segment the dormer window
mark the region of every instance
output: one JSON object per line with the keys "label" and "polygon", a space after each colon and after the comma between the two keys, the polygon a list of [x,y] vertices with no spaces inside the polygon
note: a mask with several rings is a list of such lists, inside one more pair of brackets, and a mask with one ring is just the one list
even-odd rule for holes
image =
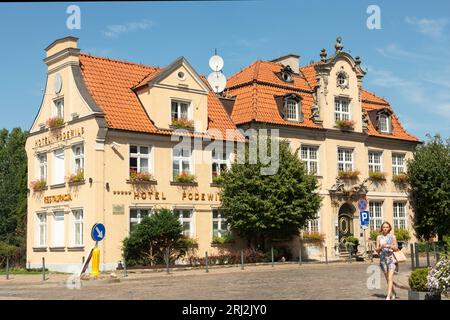
{"label": "dormer window", "polygon": [[342,97],[337,97],[335,100],[335,119],[336,121],[341,120],[350,120],[351,116],[350,107],[350,102],[348,98]]}
{"label": "dormer window", "polygon": [[190,104],[189,102],[172,100],[171,105],[171,117],[172,121],[174,120],[178,120],[182,119],[187,120],[189,119],[189,108]]}
{"label": "dormer window", "polygon": [[293,71],[289,65],[288,65],[284,67],[281,72],[281,77],[283,81],[288,82],[292,82],[292,77]]}
{"label": "dormer window", "polygon": [[377,128],[379,132],[389,134],[392,132],[391,127],[392,129],[391,120],[391,116],[392,112],[388,109],[386,108],[377,111],[377,115],[376,119],[377,123]]}
{"label": "dormer window", "polygon": [[302,121],[301,104],[301,97],[296,94],[292,93],[293,94],[288,94],[282,97],[277,98],[279,99],[282,98],[283,108],[282,113],[283,111],[283,117],[285,120],[292,121],[298,121],[296,122]]}

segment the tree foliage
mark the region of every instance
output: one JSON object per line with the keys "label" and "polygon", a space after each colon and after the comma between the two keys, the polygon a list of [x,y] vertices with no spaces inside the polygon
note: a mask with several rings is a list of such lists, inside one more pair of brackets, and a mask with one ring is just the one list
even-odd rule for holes
{"label": "tree foliage", "polygon": [[414,220],[414,227],[417,236],[427,239],[437,234],[441,238],[450,233],[450,138],[445,143],[439,135],[435,135],[434,137],[428,136],[428,141],[423,145],[418,146],[415,151],[413,158],[407,164],[408,178],[410,185],[410,200],[415,213]]}
{"label": "tree foliage", "polygon": [[12,245],[25,248],[26,234],[27,191],[27,158],[25,150],[25,145],[27,134],[17,127],[10,132],[6,129],[0,130],[0,240],[6,244]]}
{"label": "tree foliage", "polygon": [[279,146],[278,160],[279,164],[278,171],[271,175],[262,175],[260,170],[263,166],[259,158],[256,164],[249,164],[249,144],[245,146],[246,162],[241,164],[235,161],[228,172],[223,173],[221,196],[223,213],[232,230],[236,231],[242,237],[246,238],[249,244],[261,245],[264,249],[265,240],[287,238],[299,234],[299,230],[305,226],[308,220],[316,217],[322,198],[316,193],[318,185],[316,177],[308,174],[298,155],[298,150],[293,153],[290,148],[289,143],[285,140],[281,140]]}

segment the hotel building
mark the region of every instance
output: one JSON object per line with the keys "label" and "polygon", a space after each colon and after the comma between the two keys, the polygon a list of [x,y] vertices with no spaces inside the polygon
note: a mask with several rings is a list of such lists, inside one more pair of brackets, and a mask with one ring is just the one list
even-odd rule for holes
{"label": "hotel building", "polygon": [[[178,215],[185,235],[198,239],[198,252],[213,251],[212,238],[226,229],[226,222],[220,214],[219,186],[212,179],[233,161],[233,147],[246,141],[237,128],[279,128],[280,136],[289,140],[293,149],[299,148],[299,155],[311,173],[318,177],[323,202],[316,219],[309,222],[305,231],[316,231],[324,234],[325,238],[317,257],[323,256],[323,247],[329,247],[329,255],[340,256],[345,250],[346,237],[354,235],[362,240],[357,202],[361,197],[368,200],[372,228],[378,228],[383,220],[390,221],[395,228],[411,228],[412,214],[404,188],[391,180],[405,170],[406,161],[419,141],[403,129],[389,102],[362,88],[364,73],[360,59],[344,52],[339,38],[334,53],[329,58],[323,49],[318,62],[301,67],[298,55],[289,55],[270,61],[257,61],[229,78],[225,92],[219,96],[213,93],[205,78],[197,74],[185,58],[179,58],[164,68],[154,67],[83,54],[77,47],[77,38],[67,37],[55,41],[46,48],[47,83],[42,102],[26,143],[30,189],[28,198],[27,261],[31,267],[39,267],[44,256],[48,269],[74,272],[80,268],[82,259],[87,256],[94,243],[89,234],[94,223],[103,223],[106,227],[106,237],[98,244],[101,251],[101,270],[113,270],[122,259],[121,243],[139,221],[157,208],[170,208]],[[358,178],[339,177],[339,171],[359,172]],[[187,174],[188,180],[179,179],[180,174]],[[293,250],[299,239],[293,239]],[[189,142],[180,144],[187,137]]]}

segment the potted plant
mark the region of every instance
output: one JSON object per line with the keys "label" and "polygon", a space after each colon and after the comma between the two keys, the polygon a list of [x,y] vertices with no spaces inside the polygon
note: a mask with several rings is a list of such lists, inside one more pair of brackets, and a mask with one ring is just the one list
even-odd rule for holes
{"label": "potted plant", "polygon": [[339,128],[349,130],[354,128],[355,122],[352,120],[336,120],[336,124]]}
{"label": "potted plant", "polygon": [[71,174],[68,178],[68,182],[71,183],[76,183],[84,181],[84,172],[83,170],[79,170],[76,174]]}
{"label": "potted plant", "polygon": [[347,170],[343,171],[339,171],[338,174],[339,178],[347,180],[353,180],[357,179],[360,173],[359,171],[355,170]]}
{"label": "potted plant", "polygon": [[369,178],[370,180],[380,182],[386,180],[386,174],[383,172],[369,172]]}
{"label": "potted plant", "polygon": [[39,180],[32,181],[30,182],[30,186],[32,189],[32,190],[36,192],[37,191],[43,190],[47,185],[46,184],[46,180],[44,179],[37,179]]}
{"label": "potted plant", "polygon": [[196,178],[196,176],[189,173],[185,171],[183,171],[175,177],[175,182],[187,183],[191,183],[195,182]]}
{"label": "potted plant", "polygon": [[411,236],[409,230],[401,228],[399,229],[395,229],[394,233],[397,240],[399,249],[401,250],[404,246],[404,244],[410,240]]}
{"label": "potted plant", "polygon": [[179,128],[192,129],[190,130],[194,129],[194,122],[191,120],[189,120],[184,118],[180,118],[178,119],[172,119],[172,121],[171,126],[178,129]]}
{"label": "potted plant", "polygon": [[55,116],[47,119],[46,123],[49,128],[55,128],[63,125],[64,123],[64,119],[60,117],[56,116]]}
{"label": "potted plant", "polygon": [[442,259],[430,270],[427,277],[427,281],[428,289],[432,292],[439,294],[444,294],[448,299],[450,291],[450,259]]}
{"label": "potted plant", "polygon": [[138,172],[134,170],[131,170],[130,173],[130,181],[134,183],[142,182],[146,182],[153,181],[154,179],[152,175],[148,172],[144,171],[145,172]]}
{"label": "potted plant", "polygon": [[353,254],[356,255],[358,251],[359,239],[355,237],[351,236],[350,236],[346,238],[348,246],[349,245],[351,244],[351,247],[353,251]]}
{"label": "potted plant", "polygon": [[220,175],[213,175],[212,180],[213,184],[215,184],[220,185],[223,181],[223,177]]}
{"label": "potted plant", "polygon": [[401,174],[393,175],[392,180],[395,184],[404,185],[408,182],[407,174],[401,173]]}
{"label": "potted plant", "polygon": [[379,230],[372,230],[370,233],[370,237],[369,235],[370,240],[374,241],[375,242],[378,236],[379,234],[380,236],[380,234]]}
{"label": "potted plant", "polygon": [[408,300],[440,300],[441,298],[440,293],[430,291],[428,285],[428,279],[429,268],[418,268],[411,272],[408,281],[410,289],[408,292]]}

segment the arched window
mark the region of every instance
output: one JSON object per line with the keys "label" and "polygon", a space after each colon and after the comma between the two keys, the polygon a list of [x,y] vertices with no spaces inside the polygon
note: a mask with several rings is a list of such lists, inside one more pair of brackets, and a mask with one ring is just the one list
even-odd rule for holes
{"label": "arched window", "polygon": [[293,99],[287,99],[285,100],[286,120],[296,121],[299,121],[299,105],[297,101]]}
{"label": "arched window", "polygon": [[380,132],[385,133],[390,133],[390,120],[388,115],[384,114],[380,114],[379,117],[378,122],[379,122],[378,124]]}

